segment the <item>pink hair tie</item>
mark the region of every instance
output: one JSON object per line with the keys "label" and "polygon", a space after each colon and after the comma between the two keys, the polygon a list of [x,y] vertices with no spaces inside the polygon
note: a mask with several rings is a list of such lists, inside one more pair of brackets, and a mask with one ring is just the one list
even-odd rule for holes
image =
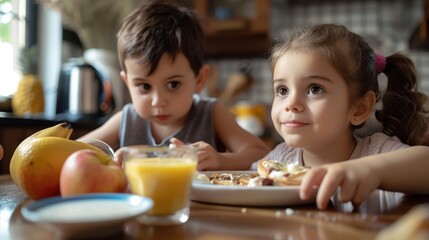
{"label": "pink hair tie", "polygon": [[375,58],[375,67],[376,73],[377,75],[383,72],[386,66],[386,57],[385,57],[380,54],[376,53]]}

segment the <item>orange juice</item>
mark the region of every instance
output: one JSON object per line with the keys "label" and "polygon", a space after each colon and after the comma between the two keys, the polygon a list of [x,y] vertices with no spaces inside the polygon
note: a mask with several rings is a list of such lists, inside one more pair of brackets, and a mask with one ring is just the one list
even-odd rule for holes
{"label": "orange juice", "polygon": [[197,163],[194,159],[180,158],[158,158],[140,159],[136,158],[125,161],[125,172],[128,178],[131,187],[131,191],[136,194],[152,198],[154,202],[154,206],[148,214],[159,215],[164,215],[171,214],[184,208],[188,205],[189,199],[188,201],[191,184],[196,168]]}

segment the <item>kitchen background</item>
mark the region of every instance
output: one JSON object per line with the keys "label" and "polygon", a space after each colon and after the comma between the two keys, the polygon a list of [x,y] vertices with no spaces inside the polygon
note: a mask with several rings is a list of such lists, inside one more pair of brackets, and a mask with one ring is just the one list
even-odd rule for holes
{"label": "kitchen background", "polygon": [[[224,18],[244,17],[252,20],[259,21],[255,7],[260,3],[268,5],[267,12],[262,14],[267,14],[267,27],[259,32],[265,31],[268,37],[273,38],[280,29],[286,29],[302,24],[335,23],[344,24],[353,31],[364,36],[375,50],[385,55],[391,54],[399,51],[405,53],[414,60],[420,80],[419,84],[420,90],[429,94],[429,55],[426,49],[418,49],[412,45],[413,38],[424,20],[424,1],[420,0],[305,0],[245,0],[241,1],[234,0],[196,1],[197,2],[208,2],[209,9],[205,13],[220,21],[228,21]],[[268,54],[268,48],[253,50],[257,47],[251,38],[259,39],[261,45],[265,44],[264,39],[259,38],[260,33],[252,35],[251,30],[237,30],[237,40],[245,49],[248,41],[253,45],[248,52],[244,52],[233,53],[223,50],[229,42],[223,42],[221,37],[233,35],[233,31],[227,33],[222,29],[217,34],[219,43],[210,40],[209,44],[220,45],[219,52],[208,54],[207,61],[217,72],[217,85],[222,90],[227,84],[231,74],[243,68],[247,69],[249,74],[253,77],[252,85],[238,95],[236,100],[258,102],[270,104],[272,97],[271,75],[269,67],[266,61]],[[78,56],[83,53],[74,45],[64,41],[62,58],[63,62],[69,57]],[[193,1],[187,0],[178,0],[182,4],[189,7],[195,7]],[[239,9],[229,9],[225,6],[237,7]],[[247,16],[241,12],[248,12]]]}
{"label": "kitchen background", "polygon": [[[336,23],[344,24],[353,31],[364,36],[365,38],[376,51],[386,55],[399,51],[405,53],[414,60],[420,80],[419,89],[429,94],[429,55],[426,49],[412,49],[410,43],[413,35],[418,28],[423,18],[424,10],[422,1],[418,0],[407,1],[403,0],[362,0],[358,1],[350,0],[332,0],[316,1],[306,0],[294,1],[272,0],[269,17],[269,33],[271,37],[275,37],[277,32],[282,28],[286,29],[301,24]],[[240,68],[241,64],[249,64],[255,80],[252,86],[245,92],[239,96],[238,100],[260,101],[269,104],[272,99],[271,73],[265,58],[254,58],[219,59],[208,61],[218,67],[220,72],[220,79],[224,85],[230,73]]]}
{"label": "kitchen background", "polygon": [[[268,9],[268,33],[271,39],[282,29],[287,29],[302,24],[335,23],[344,24],[353,31],[363,36],[378,53],[389,55],[399,51],[408,55],[415,62],[419,81],[419,90],[429,94],[429,55],[427,51],[425,41],[420,35],[422,31],[427,34],[424,4],[428,10],[428,1],[414,0],[410,1],[400,0],[359,0],[330,0],[318,1],[306,0],[294,1],[272,0]],[[209,63],[219,71],[218,84],[223,88],[231,83],[231,74],[244,66],[250,67],[249,72],[253,79],[252,84],[237,95],[236,102],[262,103],[266,105],[269,119],[269,108],[273,95],[271,79],[271,72],[265,57],[259,56],[266,55],[266,51],[261,54],[256,54],[251,57],[245,57],[245,53],[240,57],[209,59]],[[279,141],[277,134],[271,129],[271,137]],[[241,39],[242,45],[247,41],[245,37]],[[380,76],[381,85],[384,78]]]}
{"label": "kitchen background", "polygon": [[[269,113],[273,94],[270,69],[267,63],[267,59],[270,43],[278,31],[303,24],[336,23],[344,24],[353,31],[364,36],[377,52],[388,55],[398,51],[406,54],[414,60],[419,78],[419,89],[429,95],[429,45],[425,42],[428,34],[425,6],[429,10],[429,0],[177,0],[180,4],[196,10],[200,17],[207,36],[207,61],[214,70],[203,95],[217,97],[226,102],[237,115],[240,124],[273,145],[281,140],[272,128]],[[64,64],[71,59],[81,57],[86,53],[85,49],[93,49],[106,40],[114,41],[116,30],[115,24],[104,24],[110,37],[94,34],[97,40],[91,45],[79,38],[80,33],[73,30],[64,14],[59,14],[60,11],[40,2],[56,2],[48,0],[24,0],[38,5],[38,13],[37,30],[37,40],[41,55],[39,60],[40,64],[39,75],[43,82],[45,98],[45,111],[44,115],[18,117],[0,112],[0,144],[6,146],[5,159],[11,156],[13,150],[22,139],[41,127],[51,126],[53,122],[41,122],[45,120],[54,121],[70,121],[74,124],[77,137],[92,129],[106,119],[85,122],[80,122],[69,118],[60,118],[56,112],[59,77]],[[130,100],[128,94],[114,69],[112,77],[114,96],[117,105],[115,111]],[[94,4],[111,2],[122,8],[133,8],[140,0],[126,0],[122,1],[108,0],[62,0],[69,3],[85,2],[87,11]],[[115,48],[102,46],[111,50],[109,66],[117,64]],[[102,12],[100,16],[106,18],[116,16],[108,12]],[[96,23],[97,16],[94,18],[85,25]],[[0,89],[8,81],[0,81]],[[32,128],[21,131],[24,126]],[[3,161],[3,169],[8,165]],[[254,118],[249,122],[249,116]]]}
{"label": "kitchen background", "polygon": [[[269,41],[282,29],[287,29],[302,24],[335,23],[343,24],[359,34],[363,35],[375,50],[385,55],[389,55],[398,51],[408,54],[415,62],[420,81],[419,89],[429,94],[429,55],[423,47],[424,43],[418,34],[425,22],[424,6],[425,2],[421,0],[327,0],[320,1],[312,0],[242,0],[229,0],[203,1],[179,0],[180,3],[190,8],[195,8],[202,18],[202,23],[207,35],[207,61],[215,71],[203,95],[219,97],[231,106],[242,103],[259,106],[265,106],[265,127],[270,127],[269,110],[273,95],[270,69],[266,61],[269,49]],[[77,50],[75,45],[63,41],[63,61],[75,54],[83,54]],[[241,79],[234,74],[241,71],[249,75],[248,79]],[[249,129],[255,128],[255,125],[249,125]]]}

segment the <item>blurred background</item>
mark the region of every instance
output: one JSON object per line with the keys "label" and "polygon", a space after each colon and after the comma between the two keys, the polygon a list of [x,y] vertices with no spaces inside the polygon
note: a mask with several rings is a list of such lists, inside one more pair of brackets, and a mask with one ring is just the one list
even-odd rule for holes
{"label": "blurred background", "polygon": [[[29,133],[58,121],[71,121],[77,128],[76,137],[98,126],[130,100],[126,89],[119,77],[120,70],[117,59],[115,35],[123,18],[143,0],[0,0],[0,144],[13,146]],[[334,23],[344,24],[353,31],[363,36],[377,52],[387,55],[397,52],[405,53],[415,62],[419,79],[419,90],[429,94],[429,61],[428,26],[429,0],[175,0],[180,4],[195,10],[200,18],[206,35],[206,59],[212,68],[211,76],[203,95],[218,98],[230,107],[237,116],[237,121],[248,130],[273,145],[280,141],[272,128],[269,113],[273,94],[270,71],[267,59],[272,40],[278,31],[303,24]],[[14,141],[6,134],[18,135]],[[38,81],[42,90],[37,90]],[[16,108],[12,107],[14,97]],[[29,102],[25,99],[36,99]],[[26,131],[21,133],[25,125]],[[28,80],[27,75],[33,76]],[[35,51],[22,51],[31,49]]]}

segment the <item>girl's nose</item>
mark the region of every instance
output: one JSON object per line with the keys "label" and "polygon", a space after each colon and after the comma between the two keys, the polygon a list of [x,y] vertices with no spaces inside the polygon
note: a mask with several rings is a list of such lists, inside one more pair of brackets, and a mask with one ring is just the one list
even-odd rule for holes
{"label": "girl's nose", "polygon": [[299,94],[294,93],[290,93],[286,100],[286,102],[285,111],[290,112],[301,112],[304,110],[304,106],[302,103],[302,101],[298,95]]}

